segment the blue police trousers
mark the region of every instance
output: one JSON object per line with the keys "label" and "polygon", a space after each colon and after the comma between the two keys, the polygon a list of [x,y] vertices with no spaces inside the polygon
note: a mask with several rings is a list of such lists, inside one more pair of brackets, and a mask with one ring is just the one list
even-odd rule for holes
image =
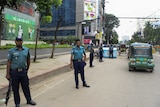
{"label": "blue police trousers", "polygon": [[27,73],[27,72],[28,71],[24,70],[20,72],[19,72],[16,70],[11,70],[10,74],[11,73],[12,82],[12,86],[14,95],[14,100],[15,104],[20,104],[20,100],[19,87],[20,83],[22,88],[24,94],[27,101],[30,101],[31,99],[30,91],[29,86],[29,79]]}
{"label": "blue police trousers", "polygon": [[82,82],[84,83],[82,84],[86,84],[85,80],[84,71],[84,62],[80,61],[81,62],[74,60],[73,63],[74,68],[75,80],[75,81],[77,87],[79,83],[78,77],[78,73],[80,73]]}

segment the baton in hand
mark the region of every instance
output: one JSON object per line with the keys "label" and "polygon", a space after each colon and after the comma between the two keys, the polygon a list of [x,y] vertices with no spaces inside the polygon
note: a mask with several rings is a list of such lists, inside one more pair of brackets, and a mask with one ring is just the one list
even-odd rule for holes
{"label": "baton in hand", "polygon": [[12,79],[10,77],[9,81],[8,92],[7,90],[5,102],[6,106],[7,106],[9,99],[11,95],[12,87]]}

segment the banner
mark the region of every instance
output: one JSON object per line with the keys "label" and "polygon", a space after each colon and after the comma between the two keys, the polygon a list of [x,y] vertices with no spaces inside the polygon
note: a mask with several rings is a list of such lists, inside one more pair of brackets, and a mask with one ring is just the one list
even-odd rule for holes
{"label": "banner", "polygon": [[94,0],[85,0],[84,3],[84,20],[91,20],[96,18],[96,1]]}
{"label": "banner", "polygon": [[8,14],[5,14],[5,34],[4,38],[7,40],[15,40],[15,37],[19,36],[23,37],[23,40],[30,41],[36,40],[35,39],[35,27],[36,23],[34,21],[22,18]]}

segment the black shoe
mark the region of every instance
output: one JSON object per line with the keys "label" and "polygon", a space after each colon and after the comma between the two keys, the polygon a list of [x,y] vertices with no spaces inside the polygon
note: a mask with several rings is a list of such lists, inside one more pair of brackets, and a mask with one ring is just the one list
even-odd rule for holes
{"label": "black shoe", "polygon": [[93,67],[95,66],[91,66],[89,67]]}
{"label": "black shoe", "polygon": [[83,87],[85,87],[89,88],[90,86],[86,84],[83,84]]}
{"label": "black shoe", "polygon": [[28,101],[27,104],[34,105],[36,105],[36,102],[35,102],[31,100],[32,101]]}
{"label": "black shoe", "polygon": [[15,107],[20,107],[20,104],[16,104]]}
{"label": "black shoe", "polygon": [[79,86],[76,86],[76,89],[79,89]]}

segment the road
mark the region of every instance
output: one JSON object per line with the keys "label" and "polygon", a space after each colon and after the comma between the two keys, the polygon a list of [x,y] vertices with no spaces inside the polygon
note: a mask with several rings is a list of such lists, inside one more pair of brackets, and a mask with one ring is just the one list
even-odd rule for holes
{"label": "road", "polygon": [[[121,55],[121,56],[115,59],[104,59],[104,62],[100,63],[96,58],[94,62],[95,67],[91,68],[90,69],[88,64],[85,69],[86,79],[87,83],[92,87],[88,88],[84,88],[81,83],[79,89],[75,89],[74,82],[74,76],[73,71],[58,75],[52,78],[48,78],[48,79],[38,84],[31,86],[31,89],[33,100],[37,102],[37,107],[160,107],[160,86],[159,82],[160,78],[159,64],[160,60],[160,56],[155,55],[154,57],[156,65],[154,72],[152,73],[145,71],[131,71],[133,72],[128,71],[128,60],[125,55]],[[23,107],[32,107],[27,105],[23,95],[21,95],[22,100],[20,105]],[[11,97],[8,107],[14,107],[13,99]]]}
{"label": "road", "polygon": [[[38,56],[46,54],[47,55],[51,55],[52,49],[53,48],[47,48],[45,49],[37,49],[37,55],[40,55]],[[8,50],[0,50],[0,60],[5,60],[7,58]],[[69,52],[70,52],[71,49],[69,48],[55,48],[55,53]],[[35,56],[34,55],[35,50],[34,49],[30,49],[30,52],[31,56]]]}
{"label": "road", "polygon": [[[45,49],[37,49],[37,59],[40,58],[44,58],[52,56],[51,55],[52,49],[51,48],[47,48]],[[72,48],[55,48],[54,55],[59,55],[66,54],[70,53],[71,49]],[[6,64],[7,58],[8,50],[0,50],[0,65]],[[30,49],[31,59],[33,59],[35,55],[35,50],[34,49]]]}

